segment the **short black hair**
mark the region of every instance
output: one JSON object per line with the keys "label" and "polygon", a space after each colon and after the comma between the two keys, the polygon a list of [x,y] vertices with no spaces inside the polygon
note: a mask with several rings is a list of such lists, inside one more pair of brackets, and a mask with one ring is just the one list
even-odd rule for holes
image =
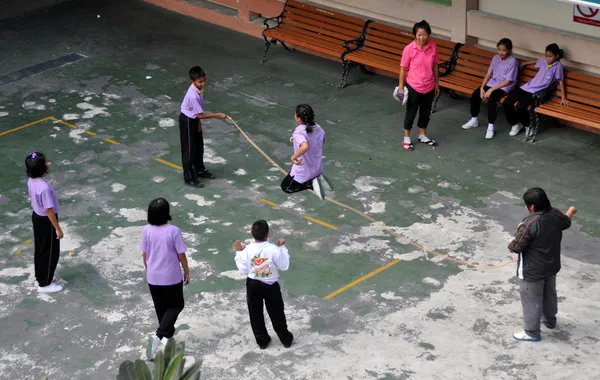
{"label": "short black hair", "polygon": [[158,198],[151,201],[148,207],[148,212],[147,219],[148,223],[152,225],[159,226],[167,224],[172,219],[170,213],[170,206],[167,200],[163,198]]}
{"label": "short black hair", "polygon": [[414,25],[413,28],[413,35],[416,36],[417,32],[420,29],[424,29],[430,36],[432,33],[432,31],[430,26],[428,22],[424,20],[422,20]]}
{"label": "short black hair", "polygon": [[524,193],[523,198],[525,204],[528,208],[533,205],[535,212],[542,211],[549,211],[552,207],[550,201],[547,196],[544,190],[540,188],[531,188]]}
{"label": "short black hair", "polygon": [[513,47],[512,41],[510,39],[506,38],[502,38],[497,44],[497,48],[498,47],[501,45],[505,46],[505,48],[509,51],[511,51]]}
{"label": "short black hair", "polygon": [[266,241],[268,233],[269,233],[269,227],[268,223],[264,220],[259,220],[253,223],[251,233],[255,240],[260,241]]}
{"label": "short black hair", "polygon": [[43,153],[39,152],[33,152],[28,154],[25,160],[26,170],[28,177],[33,178],[37,178],[42,177],[47,174],[48,170],[46,163],[47,162],[46,157]]}
{"label": "short black hair", "polygon": [[199,66],[193,66],[189,71],[189,75],[191,80],[194,81],[199,78],[205,78],[206,76],[206,74],[204,70]]}

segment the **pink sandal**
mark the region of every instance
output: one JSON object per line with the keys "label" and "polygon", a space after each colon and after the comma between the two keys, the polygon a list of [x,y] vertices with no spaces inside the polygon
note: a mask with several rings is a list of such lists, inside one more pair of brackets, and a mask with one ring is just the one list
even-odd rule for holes
{"label": "pink sandal", "polygon": [[403,142],[402,145],[405,150],[409,151],[413,151],[414,149],[414,147],[412,143],[409,143]]}

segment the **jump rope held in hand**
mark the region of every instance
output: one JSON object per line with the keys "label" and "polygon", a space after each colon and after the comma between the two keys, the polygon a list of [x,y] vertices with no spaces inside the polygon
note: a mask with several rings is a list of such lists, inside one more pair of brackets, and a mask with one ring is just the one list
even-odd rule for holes
{"label": "jump rope held in hand", "polygon": [[393,97],[396,101],[401,102],[403,106],[407,103],[409,94],[408,89],[405,85],[403,94],[398,91],[400,90],[399,86],[395,86],[393,94]]}

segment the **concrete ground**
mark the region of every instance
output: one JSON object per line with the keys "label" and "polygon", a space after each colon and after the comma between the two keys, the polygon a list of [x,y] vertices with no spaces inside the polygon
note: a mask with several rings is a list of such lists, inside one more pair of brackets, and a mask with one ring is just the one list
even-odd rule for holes
{"label": "concrete ground", "polygon": [[[419,146],[412,154],[401,150],[402,109],[391,97],[394,79],[353,72],[349,88],[338,90],[341,64],[274,46],[267,63],[260,65],[264,42],[136,1],[74,1],[0,23],[1,50],[0,75],[0,133],[49,117],[43,122],[0,136],[1,161],[0,371],[5,379],[114,379],[122,360],[143,358],[146,338],[156,327],[156,319],[145,280],[138,244],[148,202],[162,195],[172,203],[173,223],[185,232],[193,282],[185,290],[186,306],[178,322],[177,339],[185,341],[189,360],[203,360],[203,379],[600,379],[599,282],[600,205],[597,201],[600,136],[547,124],[534,145],[512,137],[501,114],[496,138],[487,142],[483,128],[464,132],[459,126],[469,118],[467,100],[442,97],[428,133],[441,143],[437,150]],[[293,109],[299,102],[311,104],[328,135],[324,167],[335,190],[328,197],[357,209],[358,213],[307,193],[287,196],[278,189],[282,175],[244,139],[231,122],[214,120],[205,123],[206,163],[218,177],[199,190],[183,186],[181,172],[167,164],[180,165],[177,120],[180,101],[188,85],[187,70],[198,63],[208,72],[207,111],[228,113],[270,157],[286,169],[292,149],[288,139],[294,126]],[[580,210],[563,239],[563,268],[558,277],[559,306],[558,327],[552,331],[544,330],[541,343],[520,343],[511,336],[523,326],[514,264],[505,246],[525,213],[520,196],[533,185],[545,188],[557,208],[575,205]],[[292,259],[291,268],[282,277],[287,316],[297,342],[288,350],[276,341],[264,352],[255,345],[248,321],[243,280],[236,272],[231,245],[236,238],[247,239],[249,224],[261,217],[271,222],[273,237],[286,236]],[[66,291],[52,295],[38,295],[34,281],[30,217],[23,161],[32,150],[45,151],[52,163],[49,179],[58,191],[65,234],[57,275]],[[35,76],[23,69],[71,53],[84,55],[81,60],[53,69],[46,63]],[[344,287],[388,263],[394,264],[353,286]]]}

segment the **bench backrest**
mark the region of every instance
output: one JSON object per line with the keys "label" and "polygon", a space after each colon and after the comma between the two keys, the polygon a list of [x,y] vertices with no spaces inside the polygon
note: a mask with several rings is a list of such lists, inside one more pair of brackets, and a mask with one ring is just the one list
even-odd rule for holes
{"label": "bench backrest", "polygon": [[[572,103],[576,103],[578,107],[587,110],[596,114],[600,114],[600,77],[571,70],[565,69],[565,88],[567,99]],[[560,102],[561,99],[558,90],[556,96],[552,101],[555,102]]]}
{"label": "bench backrest", "polygon": [[454,72],[467,76],[471,76],[477,78],[480,83],[482,81],[486,74],[492,59],[497,53],[468,45],[462,45],[459,51],[455,67],[453,69]]}
{"label": "bench backrest", "polygon": [[340,48],[343,41],[360,37],[364,29],[366,20],[321,7],[317,7],[312,5],[293,0],[288,0],[284,8],[283,15],[283,23],[293,27],[303,34],[311,34],[329,41],[336,40],[340,41]]}
{"label": "bench backrest", "polygon": [[[410,31],[394,27],[378,22],[371,22],[368,26],[365,41],[364,49],[370,49],[377,50],[380,55],[400,60],[404,48],[414,40],[414,37]],[[431,38],[437,45],[440,62],[444,62],[450,59],[452,55],[454,47],[456,43],[446,40],[435,38]]]}

